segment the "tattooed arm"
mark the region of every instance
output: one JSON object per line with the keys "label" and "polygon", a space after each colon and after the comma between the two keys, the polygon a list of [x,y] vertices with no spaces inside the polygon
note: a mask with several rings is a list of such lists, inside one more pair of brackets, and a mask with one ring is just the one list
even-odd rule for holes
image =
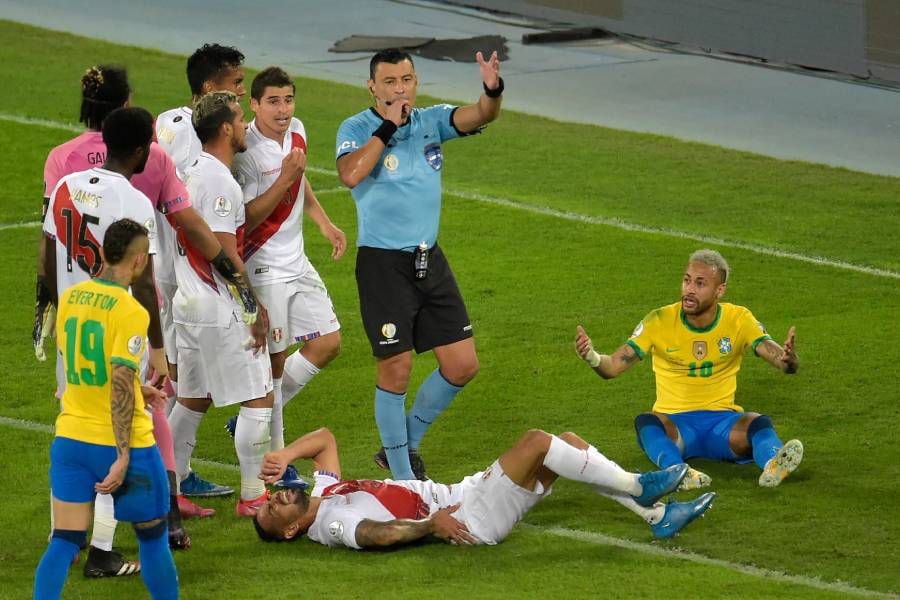
{"label": "tattooed arm", "polygon": [[451,515],[459,508],[458,504],[440,509],[428,518],[419,520],[405,519],[400,519],[384,522],[365,519],[358,524],[355,534],[357,544],[362,547],[384,547],[412,542],[432,534],[437,537],[455,544],[474,544],[478,541],[468,533],[467,526]]}
{"label": "tattooed arm", "polygon": [[575,349],[577,354],[591,366],[596,373],[605,379],[612,379],[624,372],[640,359],[634,349],[628,344],[623,344],[611,355],[598,354],[593,348],[591,340],[584,329],[579,324],[575,341]]}
{"label": "tattooed arm", "polygon": [[112,370],[111,393],[111,406],[112,426],[116,444],[117,458],[110,468],[106,478],[95,486],[96,491],[100,493],[111,493],[120,487],[125,478],[130,459],[130,448],[135,402],[134,384],[135,370],[125,365],[119,364],[113,364]]}
{"label": "tattooed arm", "polygon": [[791,327],[783,347],[771,339],[766,339],[757,345],[756,349],[756,353],[770,364],[787,374],[792,374],[796,373],[799,367],[799,359],[795,351],[795,328]]}

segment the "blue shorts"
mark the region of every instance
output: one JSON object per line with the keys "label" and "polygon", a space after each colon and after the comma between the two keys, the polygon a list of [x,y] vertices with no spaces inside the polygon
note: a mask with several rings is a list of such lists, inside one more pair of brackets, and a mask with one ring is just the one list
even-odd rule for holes
{"label": "blue shorts", "polygon": [[726,410],[720,411],[691,411],[665,414],[677,427],[680,433],[683,444],[682,454],[685,459],[700,458],[739,463],[744,463],[753,461],[752,456],[746,457],[740,457],[731,452],[729,439],[731,429],[745,413]]}
{"label": "blue shorts", "polygon": [[[105,478],[117,456],[116,447],[83,442],[63,437],[56,437],[51,446],[50,480],[53,497],[61,501],[77,503],[92,502],[96,494],[94,486]],[[116,519],[128,522],[143,522],[165,517],[169,510],[169,494],[168,479],[157,446],[131,449],[129,466],[122,486],[112,494],[114,501]]]}

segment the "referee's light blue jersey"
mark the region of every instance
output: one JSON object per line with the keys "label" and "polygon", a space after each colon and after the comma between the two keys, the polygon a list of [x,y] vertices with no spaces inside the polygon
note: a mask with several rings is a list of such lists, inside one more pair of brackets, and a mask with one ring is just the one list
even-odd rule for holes
{"label": "referee's light blue jersey", "polygon": [[[386,249],[399,249],[411,251],[423,241],[430,247],[434,245],[438,234],[441,205],[441,171],[443,158],[441,143],[463,135],[453,125],[452,118],[456,107],[443,104],[413,110],[407,123],[396,131],[372,172],[350,192],[357,206],[358,226],[357,245]],[[336,144],[336,158],[354,152],[366,144],[383,120],[374,109],[369,108],[345,120],[338,130]]]}

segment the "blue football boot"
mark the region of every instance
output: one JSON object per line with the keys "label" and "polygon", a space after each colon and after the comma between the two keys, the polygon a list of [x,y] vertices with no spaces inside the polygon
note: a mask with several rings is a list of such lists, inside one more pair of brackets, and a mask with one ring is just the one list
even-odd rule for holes
{"label": "blue football boot", "polygon": [[716,492],[708,492],[691,501],[685,502],[671,502],[666,505],[663,520],[650,526],[655,538],[660,539],[671,538],[696,518],[702,516],[710,508],[716,496]]}
{"label": "blue football boot", "polygon": [[686,463],[681,463],[662,470],[644,473],[640,475],[639,480],[643,488],[642,493],[638,496],[633,496],[636,502],[642,506],[647,507],[652,506],[661,498],[677,489],[682,480],[687,473],[689,468]]}
{"label": "blue football boot", "polygon": [[192,471],[187,478],[181,481],[180,486],[181,494],[187,497],[213,497],[230,495],[234,493],[234,488],[221,485],[205,480]]}
{"label": "blue football boot", "polygon": [[281,478],[273,485],[278,488],[304,490],[310,487],[308,482],[303,479],[298,473],[297,470],[293,464],[289,464]]}
{"label": "blue football boot", "polygon": [[237,415],[231,417],[224,427],[230,436],[233,438],[235,437],[235,434],[238,417]]}

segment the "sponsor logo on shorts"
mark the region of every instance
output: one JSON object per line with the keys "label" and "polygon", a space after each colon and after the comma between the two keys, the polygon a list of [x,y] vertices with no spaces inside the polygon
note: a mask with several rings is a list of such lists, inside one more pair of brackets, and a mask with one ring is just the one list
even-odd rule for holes
{"label": "sponsor logo on shorts", "polygon": [[277,343],[281,341],[283,336],[283,332],[282,328],[274,328],[272,331],[272,335],[273,341]]}
{"label": "sponsor logo on shorts", "polygon": [[221,217],[225,217],[229,215],[232,209],[232,205],[231,201],[227,198],[223,196],[220,196],[215,199],[214,204],[214,210],[215,214]]}
{"label": "sponsor logo on shorts", "polygon": [[306,342],[320,337],[322,332],[316,331],[307,334],[295,337],[298,342]]}
{"label": "sponsor logo on shorts", "polygon": [[128,350],[130,354],[134,356],[138,356],[141,352],[143,344],[143,336],[136,335],[128,339],[127,346]]}
{"label": "sponsor logo on shorts", "polygon": [[400,341],[394,337],[397,331],[395,323],[384,323],[381,328],[381,332],[385,339],[378,342],[380,346],[394,344]]}
{"label": "sponsor logo on shorts", "polygon": [[254,272],[255,274],[259,274],[266,273],[270,270],[268,266],[263,266],[261,267],[257,267]]}
{"label": "sponsor logo on shorts", "polygon": [[470,324],[468,324],[461,329],[463,330],[461,331],[468,332],[472,330],[472,325]]}
{"label": "sponsor logo on shorts", "polygon": [[332,521],[328,526],[328,531],[330,536],[336,539],[341,540],[344,528],[342,521]]}
{"label": "sponsor logo on shorts", "polygon": [[392,172],[397,170],[399,166],[399,159],[395,154],[391,153],[386,156],[383,162],[385,168]]}
{"label": "sponsor logo on shorts", "polygon": [[717,342],[718,348],[721,354],[725,355],[729,354],[732,350],[732,343],[729,337],[722,337]]}

